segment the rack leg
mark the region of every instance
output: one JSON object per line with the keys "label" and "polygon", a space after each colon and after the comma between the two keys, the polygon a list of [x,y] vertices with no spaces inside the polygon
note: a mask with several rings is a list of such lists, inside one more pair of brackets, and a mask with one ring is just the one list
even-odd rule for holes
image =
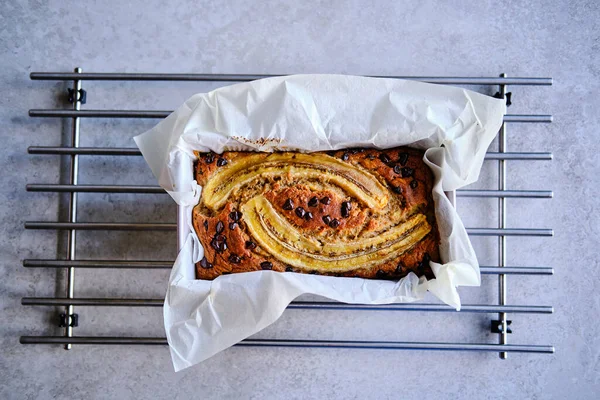
{"label": "rack leg", "polygon": [[[501,197],[498,200],[498,227],[503,230],[506,226],[506,205],[505,198]],[[500,338],[499,343],[503,345],[507,344],[508,326],[506,313],[499,313],[500,329]],[[499,274],[499,305],[505,305],[507,298],[507,276],[503,274]],[[500,235],[498,246],[498,266],[503,268],[506,264],[506,247],[505,236]],[[506,189],[506,169],[505,160],[499,160],[498,183],[498,189],[502,191]],[[506,153],[506,124],[503,123],[499,132],[499,153]],[[507,89],[506,85],[500,85],[500,95],[504,100],[506,97]],[[499,352],[500,359],[507,359],[509,353],[505,352]],[[506,77],[506,73],[502,73],[500,77]]]}
{"label": "rack leg", "polygon": [[[76,260],[76,230],[73,229],[68,231],[67,250],[66,260]],[[73,336],[73,328],[75,324],[74,309],[74,305],[68,305],[65,311],[66,313],[65,336],[69,338]],[[73,80],[73,110],[80,110],[82,101],[82,84],[81,80]],[[69,184],[78,185],[79,156],[76,153],[71,156]],[[71,145],[75,148],[79,147],[80,127],[80,121],[79,117],[72,118],[71,141]],[[71,192],[69,202],[69,222],[77,222],[77,192]],[[75,268],[70,266],[67,271],[67,298],[74,298]],[[67,350],[71,350],[72,345],[68,343],[63,347]],[[75,68],[74,73],[82,73],[82,68]]]}

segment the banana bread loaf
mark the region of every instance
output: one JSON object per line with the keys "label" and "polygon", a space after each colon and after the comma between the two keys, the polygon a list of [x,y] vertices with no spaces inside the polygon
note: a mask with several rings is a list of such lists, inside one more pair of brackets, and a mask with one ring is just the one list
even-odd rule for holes
{"label": "banana bread loaf", "polygon": [[439,261],[438,236],[431,193],[433,181],[432,173],[422,160],[423,152],[410,148],[401,147],[387,150],[363,149],[348,149],[332,152],[305,153],[289,152],[267,153],[245,152],[199,153],[195,168],[196,181],[203,187],[200,203],[193,209],[193,226],[204,249],[204,258],[196,264],[197,279],[213,279],[222,274],[264,270],[382,279],[399,279],[411,271],[420,276],[433,277],[428,261]]}

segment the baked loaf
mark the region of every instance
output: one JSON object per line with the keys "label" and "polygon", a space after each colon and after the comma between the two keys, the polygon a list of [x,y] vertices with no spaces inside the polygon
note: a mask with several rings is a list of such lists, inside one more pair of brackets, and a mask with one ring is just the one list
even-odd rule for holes
{"label": "baked loaf", "polygon": [[363,149],[349,149],[332,152],[306,153],[287,152],[269,153],[243,152],[197,153],[196,180],[203,188],[200,201],[193,211],[193,224],[206,256],[196,265],[197,279],[213,279],[223,274],[263,270],[384,279],[398,279],[413,271],[419,276],[433,277],[428,261],[439,261],[438,236],[431,195],[433,178],[430,170],[422,161],[423,151],[401,147],[387,150]]}

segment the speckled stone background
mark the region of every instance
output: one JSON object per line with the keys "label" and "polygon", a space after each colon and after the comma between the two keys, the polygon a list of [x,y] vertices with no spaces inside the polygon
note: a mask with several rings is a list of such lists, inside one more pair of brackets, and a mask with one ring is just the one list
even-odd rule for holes
{"label": "speckled stone background", "polygon": [[[600,298],[597,294],[599,233],[598,120],[600,64],[599,6],[596,1],[460,2],[316,2],[173,2],[147,1],[5,1],[0,4],[0,205],[0,295],[0,399],[97,398],[344,398],[418,399],[475,398],[598,398],[600,394]],[[513,76],[552,76],[553,87],[511,87],[515,101],[510,113],[552,113],[555,121],[552,125],[510,124],[508,132],[510,151],[554,151],[554,162],[509,162],[508,170],[509,189],[554,189],[553,200],[509,200],[509,227],[554,227],[555,238],[508,239],[510,265],[555,267],[555,277],[509,277],[509,298],[513,304],[554,305],[554,315],[513,315],[511,342],[555,345],[555,355],[512,354],[503,362],[494,353],[232,348],[196,367],[174,374],[167,347],[119,347],[79,346],[66,353],[60,346],[18,344],[19,335],[61,334],[54,324],[58,308],[20,306],[22,296],[64,296],[63,271],[24,268],[20,264],[24,258],[53,258],[64,255],[64,237],[52,231],[24,231],[24,221],[65,218],[59,194],[25,192],[26,183],[62,183],[60,156],[28,156],[27,146],[67,144],[69,120],[28,118],[29,108],[63,108],[65,83],[28,80],[31,71],[70,71],[77,65],[90,72],[332,73],[395,75],[494,76],[503,71]],[[384,340],[413,340],[495,342],[497,337],[489,333],[489,314],[300,311],[291,310],[257,337]],[[195,92],[213,89],[215,84],[88,82],[88,108],[172,109]],[[173,234],[84,232],[78,235],[78,258],[174,259],[176,242]],[[82,194],[80,221],[175,221],[176,208],[166,195]],[[169,271],[79,271],[75,290],[79,297],[162,297]],[[161,309],[79,308],[80,324],[76,334],[163,336]],[[154,179],[140,157],[82,157],[80,183],[154,184]],[[156,120],[82,120],[82,146],[134,146],[131,138],[152,126]],[[467,226],[494,226],[496,200],[460,200],[459,209]],[[496,276],[486,276],[481,287],[462,290],[465,303],[497,302]],[[476,238],[474,244],[483,265],[494,265],[496,239]],[[493,188],[496,181],[495,164],[487,161],[476,188]]]}

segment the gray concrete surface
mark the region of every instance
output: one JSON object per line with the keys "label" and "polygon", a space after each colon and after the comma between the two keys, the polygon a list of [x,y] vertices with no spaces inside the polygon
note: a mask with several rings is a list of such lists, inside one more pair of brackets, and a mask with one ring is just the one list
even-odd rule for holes
{"label": "gray concrete surface", "polygon": [[[597,167],[600,60],[599,7],[595,1],[463,2],[297,2],[186,2],[140,1],[86,2],[5,1],[0,4],[0,216],[0,295],[0,399],[95,398],[349,398],[414,399],[479,398],[599,398],[600,358],[598,277],[598,201],[600,181]],[[61,180],[60,157],[27,155],[29,145],[58,145],[67,139],[68,121],[28,118],[27,109],[68,107],[59,96],[66,86],[58,82],[31,82],[27,75],[32,71],[68,71],[79,65],[86,71],[251,73],[323,73],[493,76],[503,71],[513,76],[553,76],[554,87],[514,87],[513,113],[552,113],[556,122],[550,125],[509,125],[509,150],[554,151],[554,162],[510,162],[509,188],[555,190],[553,200],[509,200],[511,227],[554,227],[555,238],[508,240],[510,264],[553,266],[556,276],[509,278],[511,303],[554,305],[555,315],[514,315],[512,342],[556,345],[555,355],[512,354],[503,362],[495,354],[439,352],[233,348],[179,374],[173,372],[167,347],[77,347],[68,353],[58,346],[26,346],[18,344],[19,335],[60,334],[52,323],[58,309],[20,306],[20,297],[63,295],[62,271],[22,268],[22,258],[53,258],[64,251],[62,236],[50,231],[24,231],[23,221],[64,219],[57,194],[26,193],[26,183],[53,183]],[[495,342],[487,327],[493,315],[295,311],[286,312],[281,320],[258,335],[267,338],[318,338]],[[87,108],[173,109],[193,92],[210,90],[215,84],[89,82]],[[172,259],[175,255],[175,237],[165,234],[83,232],[79,235],[79,258]],[[98,195],[82,195],[81,221],[175,221],[175,207],[166,195]],[[79,296],[162,297],[168,271],[78,271],[76,291]],[[80,308],[80,334],[163,336],[160,309]],[[141,158],[82,158],[82,183],[151,184],[155,182]],[[133,146],[131,137],[150,127],[156,120],[82,120],[82,145]],[[495,201],[463,200],[458,207],[468,226],[492,226],[495,222]],[[484,276],[483,287],[462,290],[465,302],[496,302],[496,279]],[[474,243],[483,265],[495,262],[495,239],[477,238]],[[487,162],[476,188],[494,187],[494,164]]]}

